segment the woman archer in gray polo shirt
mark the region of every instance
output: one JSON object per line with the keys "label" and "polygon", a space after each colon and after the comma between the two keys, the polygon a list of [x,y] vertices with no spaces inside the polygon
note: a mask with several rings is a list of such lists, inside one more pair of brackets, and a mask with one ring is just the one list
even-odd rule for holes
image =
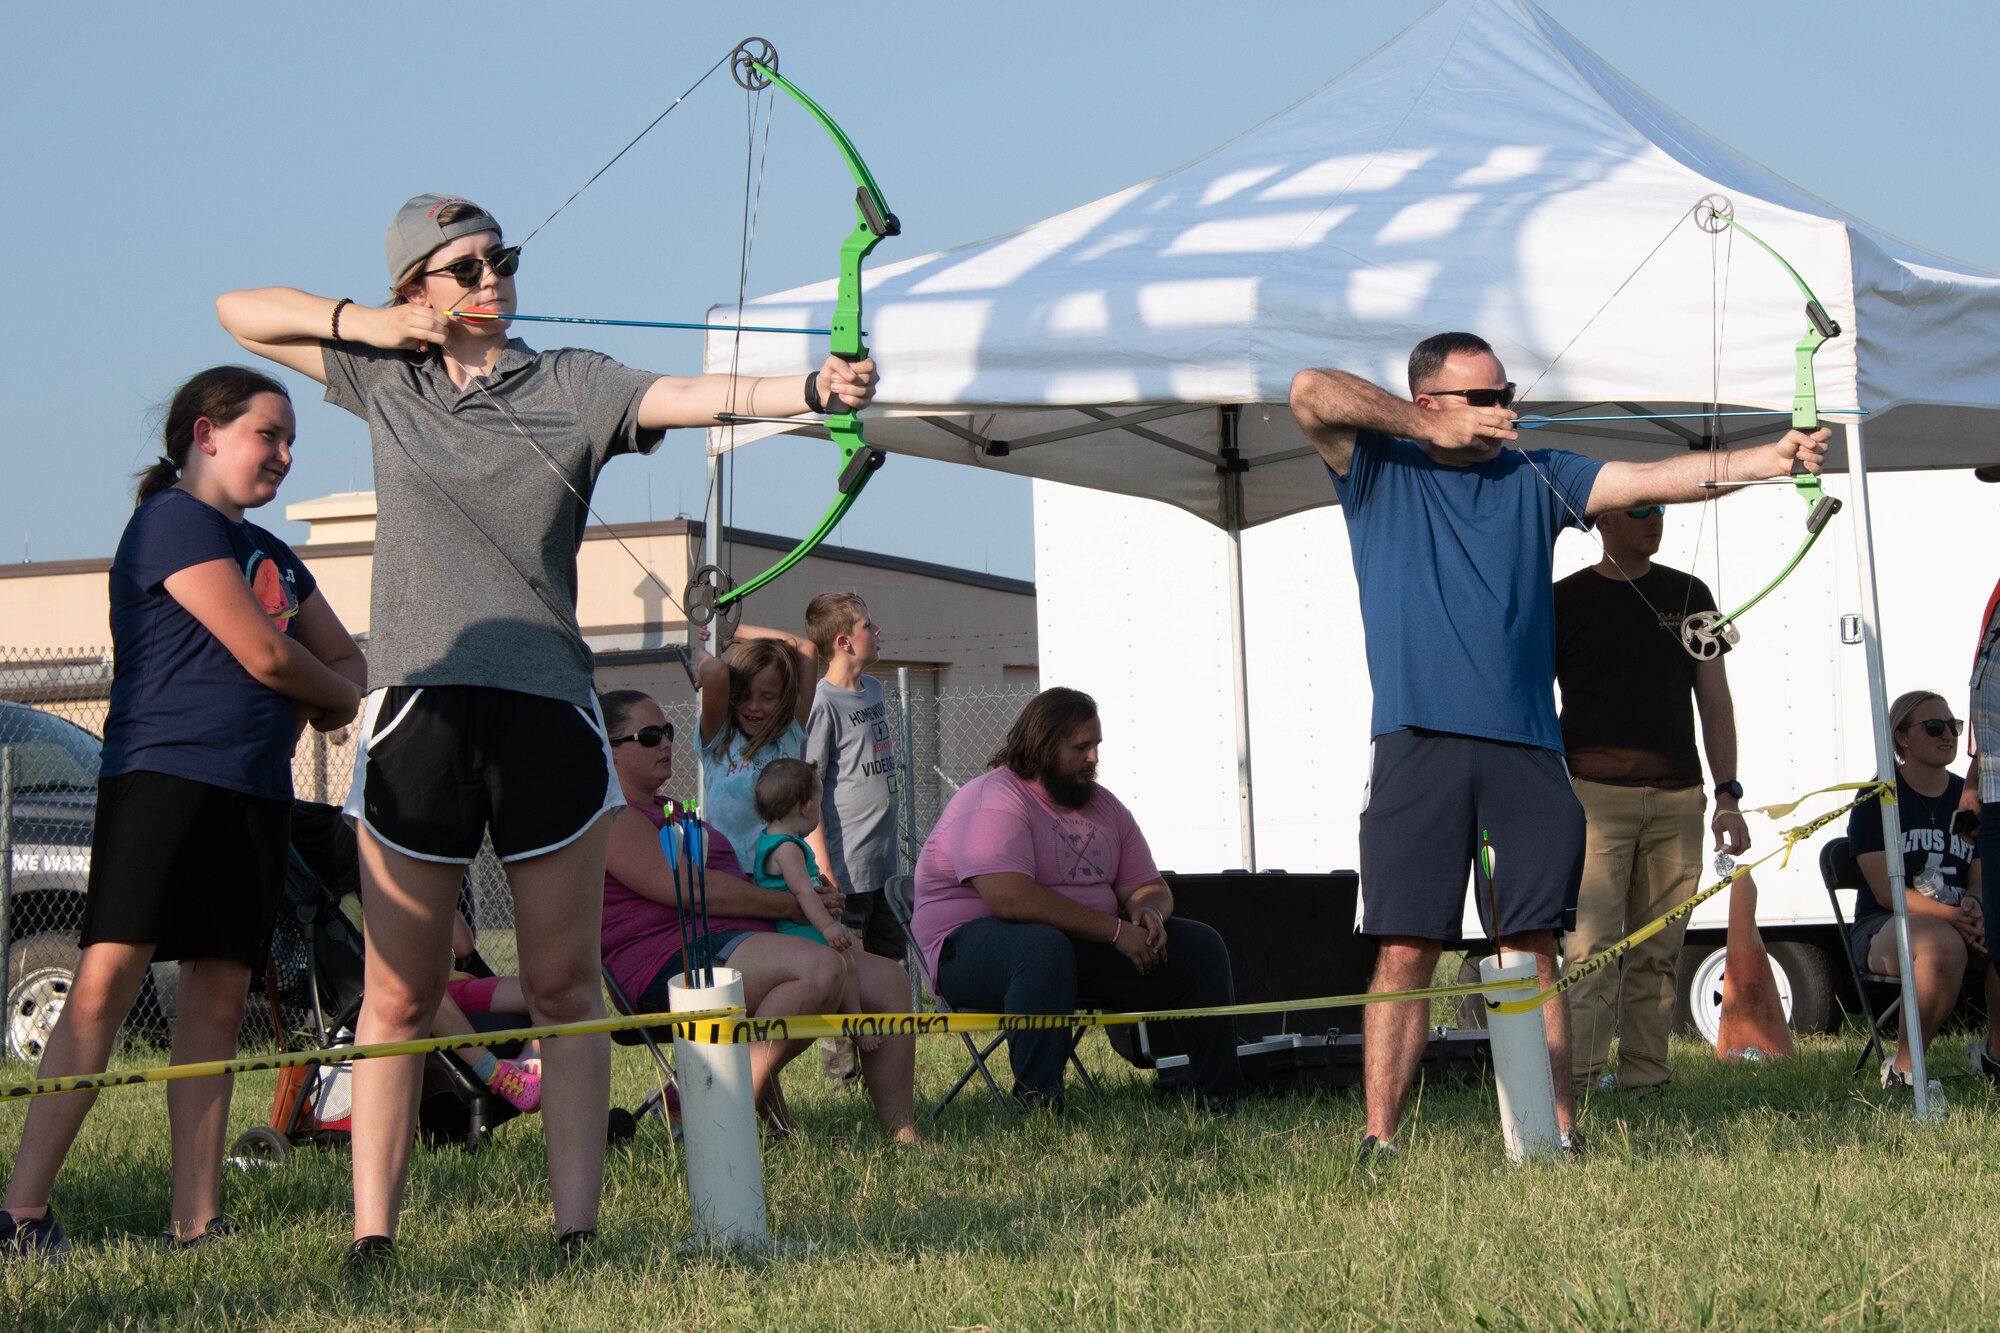
{"label": "woman archer in gray polo shirt", "polygon": [[[583,349],[534,350],[507,335],[521,250],[504,246],[500,224],[478,205],[451,196],[417,195],[397,212],[386,237],[392,300],[379,308],[280,287],[230,292],[216,302],[222,325],[243,347],[327,385],[326,398],[369,423],[378,506],[369,660],[371,682],[348,812],[359,828],[368,904],[366,996],[356,1038],[367,1043],[424,1036],[446,980],[451,920],[461,875],[489,831],[514,895],[522,983],[537,1024],[601,1017],[599,918],[611,813],[623,804],[594,695],[593,660],[576,620],[576,558],[599,468],[616,454],[652,452],[668,427],[708,427],[721,411],[778,417],[866,404],[873,395],[874,363],[830,358],[809,377],[656,376]],[[593,1035],[545,1043],[544,1107],[557,1238],[566,1256],[593,1236],[602,1182],[609,1040]],[[347,1263],[361,1266],[390,1256],[413,1135],[422,1067],[416,1057],[357,1063],[354,1080],[355,1239]]]}

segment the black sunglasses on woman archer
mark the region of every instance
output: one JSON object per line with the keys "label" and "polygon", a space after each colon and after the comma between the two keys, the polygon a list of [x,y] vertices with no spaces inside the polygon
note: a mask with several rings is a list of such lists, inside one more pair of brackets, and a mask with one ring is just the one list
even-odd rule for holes
{"label": "black sunglasses on woman archer", "polygon": [[422,271],[420,276],[450,276],[462,289],[471,290],[478,282],[483,268],[490,268],[496,278],[512,277],[518,270],[522,247],[514,246],[501,249],[484,256],[469,256],[436,269]]}

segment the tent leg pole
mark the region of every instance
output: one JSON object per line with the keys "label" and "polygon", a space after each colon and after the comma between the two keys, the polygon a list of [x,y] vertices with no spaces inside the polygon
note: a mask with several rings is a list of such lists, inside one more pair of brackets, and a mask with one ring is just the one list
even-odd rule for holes
{"label": "tent leg pole", "polygon": [[[1894,781],[1895,757],[1887,710],[1888,696],[1880,626],[1880,603],[1873,557],[1872,529],[1862,424],[1857,422],[1846,427],[1850,476],[1853,482],[1854,523],[1863,607],[1862,617],[1877,771],[1886,781]],[[1929,1084],[1911,950],[1904,861],[1899,851],[1902,845],[1901,815],[1894,801],[1879,802],[1885,847],[1892,850],[1885,859],[1893,914],[1893,927],[1901,981],[1902,1039],[1911,1052],[1911,1079],[1916,1119],[1923,1121],[1931,1115]]]}
{"label": "tent leg pole", "polygon": [[711,453],[706,459],[707,483],[703,541],[703,564],[720,567],[722,516],[721,471],[721,457]]}
{"label": "tent leg pole", "polygon": [[[1252,873],[1258,869],[1254,827],[1247,656],[1242,555],[1242,472],[1231,468],[1222,473],[1226,493],[1228,521],[1226,530],[1228,606],[1233,693],[1237,776],[1237,815],[1242,867]],[[1236,458],[1237,407],[1229,406],[1222,409],[1223,450],[1226,458]]]}

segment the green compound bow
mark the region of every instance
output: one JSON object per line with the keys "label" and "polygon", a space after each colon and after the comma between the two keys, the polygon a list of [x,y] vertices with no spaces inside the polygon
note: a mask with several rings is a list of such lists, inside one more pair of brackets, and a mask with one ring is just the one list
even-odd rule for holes
{"label": "green compound bow", "polygon": [[[1841,326],[1831,318],[1803,278],[1775,249],[1733,217],[1733,205],[1726,198],[1710,195],[1696,205],[1696,223],[1714,235],[1730,229],[1752,241],[1782,267],[1805,298],[1806,328],[1796,346],[1792,428],[1807,433],[1820,428],[1813,358],[1825,342],[1842,334]],[[1783,583],[1802,562],[1831,518],[1842,509],[1842,500],[1824,494],[1819,476],[1795,464],[1793,479],[1795,492],[1807,507],[1804,537],[1786,565],[1752,597],[1728,613],[1704,612],[1685,617],[1681,624],[1681,641],[1689,653],[1699,660],[1710,660],[1740,640],[1734,623]]]}
{"label": "green compound bow", "polygon": [[[882,238],[900,234],[901,226],[851,139],[820,106],[778,71],[776,52],[765,39],[751,37],[738,46],[731,56],[731,71],[738,84],[753,94],[775,85],[800,105],[828,134],[855,180],[855,226],[841,244],[836,300],[831,323],[831,354],[851,362],[867,356],[862,327],[861,265]],[[685,591],[684,607],[691,621],[700,626],[740,608],[740,601],[785,574],[815,549],[843,519],[887,456],[866,442],[857,412],[843,402],[843,410],[825,415],[822,424],[842,455],[835,499],[811,531],[771,567],[739,585],[720,567],[708,564],[697,569]],[[796,419],[746,416],[730,413],[717,418],[724,423],[771,422],[796,426]]]}
{"label": "green compound bow", "polygon": [[[519,242],[525,247],[721,67],[728,64],[737,83],[753,95],[775,84],[802,106],[826,129],[856,180],[857,225],[842,245],[835,315],[828,330],[741,325],[732,326],[538,315],[521,318],[553,323],[608,324],[669,328],[734,328],[737,332],[830,333],[832,354],[851,361],[865,358],[860,271],[862,262],[884,236],[900,235],[901,227],[852,142],[823,109],[777,72],[777,54],[770,41],[752,36],[719,59]],[[720,568],[701,566],[679,599],[613,529],[610,535],[671,604],[678,606],[692,624],[705,625],[721,613],[740,608],[740,600],[788,571],[823,541],[846,514],[886,455],[866,443],[855,409],[843,402],[841,411],[825,415],[821,424],[842,451],[837,497],[815,528],[776,564],[739,587]],[[474,384],[576,498],[588,517],[611,529],[530,428],[487,389],[482,379]],[[803,423],[797,417],[757,417],[720,412],[717,423],[768,422],[794,427]],[[574,628],[573,616],[551,603],[550,612],[564,628]],[[747,267],[750,208],[746,185],[744,260]],[[474,318],[494,318],[481,312],[452,312]],[[468,514],[468,521],[492,542],[491,536]],[[457,500],[433,478],[433,482],[456,506]]]}

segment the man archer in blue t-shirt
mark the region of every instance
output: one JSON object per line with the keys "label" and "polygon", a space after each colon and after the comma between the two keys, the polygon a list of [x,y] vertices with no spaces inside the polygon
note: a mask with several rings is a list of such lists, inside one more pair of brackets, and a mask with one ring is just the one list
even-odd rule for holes
{"label": "man archer in blue t-shirt", "polygon": [[[1584,817],[1567,777],[1554,702],[1553,546],[1560,531],[1612,510],[1705,500],[1741,484],[1787,477],[1796,462],[1819,472],[1829,431],[1789,431],[1775,442],[1716,453],[1693,452],[1649,463],[1606,462],[1559,450],[1514,450],[1513,388],[1491,346],[1471,333],[1442,333],[1420,343],[1409,356],[1410,401],[1337,369],[1304,369],[1291,382],[1291,410],[1326,464],[1345,516],[1359,590],[1373,696],[1370,789],[1359,821],[1363,932],[1381,938],[1372,992],[1428,986],[1445,940],[1459,938],[1469,869],[1483,833],[1495,852],[1493,922],[1484,890],[1476,896],[1484,925],[1504,947],[1534,954],[1544,985],[1556,978],[1556,938],[1573,920],[1584,850]],[[1364,1011],[1366,1127],[1361,1156],[1389,1151],[1426,1042],[1427,1000],[1373,1004]],[[1560,995],[1545,1007],[1559,1129],[1573,1146],[1567,1006]]]}

